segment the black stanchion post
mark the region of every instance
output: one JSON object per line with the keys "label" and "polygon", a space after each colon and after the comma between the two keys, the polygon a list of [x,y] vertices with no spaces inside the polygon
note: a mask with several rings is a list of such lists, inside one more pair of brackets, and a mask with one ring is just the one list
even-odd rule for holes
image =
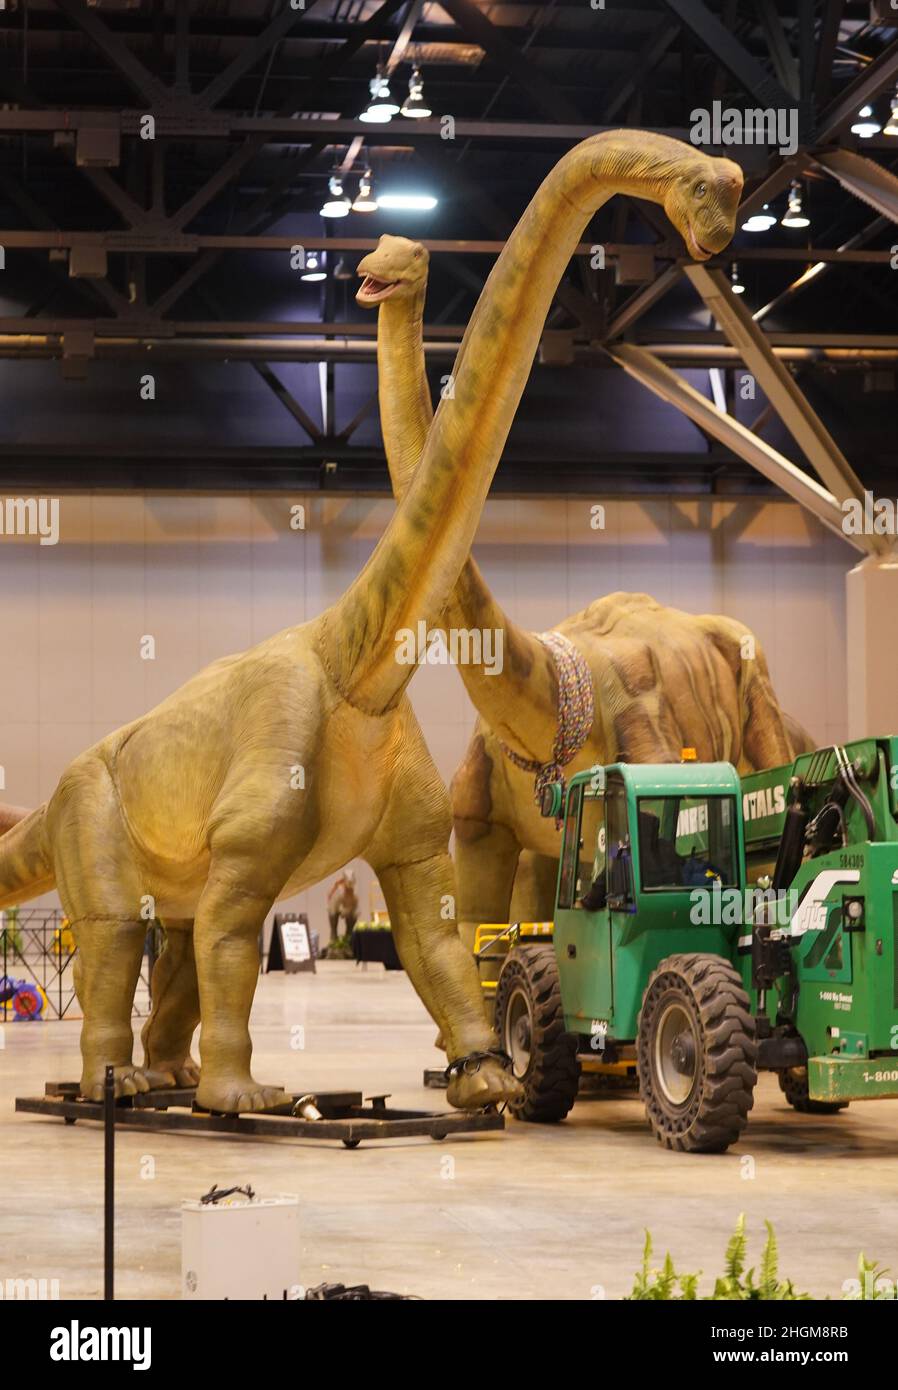
{"label": "black stanchion post", "polygon": [[104,1301],[114,1301],[114,1178],[115,1158],[114,1067],[108,1064],[105,1071],[104,1099]]}

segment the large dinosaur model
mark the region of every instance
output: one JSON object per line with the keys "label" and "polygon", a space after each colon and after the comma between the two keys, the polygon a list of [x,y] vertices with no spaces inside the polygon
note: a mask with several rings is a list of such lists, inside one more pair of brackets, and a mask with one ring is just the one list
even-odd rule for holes
{"label": "large dinosaur model", "polygon": [[[461,665],[461,674],[480,716],[468,753],[452,785],[460,918],[466,937],[478,921],[507,921],[515,884],[519,916],[537,919],[551,914],[558,843],[555,828],[538,814],[532,795],[532,772],[544,780],[570,761],[574,770],[624,757],[634,761],[675,761],[684,746],[694,746],[701,759],[729,758],[745,768],[785,763],[804,736],[786,725],[772,691],[762,650],[750,630],[728,618],[694,616],[663,607],[645,594],[611,594],[539,637],[514,625],[492,597],[473,559],[467,560],[444,615],[447,627],[503,634],[504,671],[499,675],[475,660]],[[359,304],[379,307],[377,348],[381,418],[386,454],[396,497],[401,499],[424,449],[432,416],[423,349],[423,311],[429,261],[424,247],[403,238],[382,237],[376,249],[360,262]],[[703,186],[704,220],[685,239],[693,256],[703,259],[705,248],[722,249],[731,235],[741,175],[733,165],[679,145],[680,161],[663,202],[679,226],[674,210]]]}
{"label": "large dinosaur model", "polygon": [[[474,967],[464,952],[451,910],[453,881],[437,779],[403,691],[415,668],[396,659],[406,633],[438,620],[470,548],[476,525],[533,360],[550,300],[583,229],[597,208],[618,190],[662,202],[697,255],[722,247],[729,237],[742,178],[734,165],[701,157],[677,142],[636,132],[595,136],[569,152],[546,178],[499,257],[465,334],[454,369],[454,393],[442,401],[408,491],[366,567],[342,597],[317,618],[213,664],[145,716],[117,731],[74,760],[49,801],[0,837],[0,908],[57,887],[79,948],[77,988],[84,1015],[82,1093],[98,1096],[107,1064],[114,1065],[118,1092],[131,1093],[192,1076],[189,1039],[201,1019],[199,1105],[228,1112],[284,1104],[285,1092],[253,1080],[248,1020],[257,976],[257,932],[273,903],[329,875],[358,855],[378,874],[406,969],[442,1033],[453,1070],[449,1100],[474,1106],[513,1094],[517,1084],[492,1052],[497,1042],[484,1017]],[[159,915],[178,948],[162,954],[144,1067],[133,1066],[130,1012],[149,915]]]}

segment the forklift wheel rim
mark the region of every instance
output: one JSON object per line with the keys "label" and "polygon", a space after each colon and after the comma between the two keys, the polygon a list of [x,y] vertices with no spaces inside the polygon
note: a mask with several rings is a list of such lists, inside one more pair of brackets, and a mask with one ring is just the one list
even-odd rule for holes
{"label": "forklift wheel rim", "polygon": [[509,996],[505,1011],[503,1044],[505,1052],[512,1058],[513,1074],[519,1078],[525,1075],[530,1066],[532,1054],[532,1034],[533,1024],[530,1000],[525,989],[518,985]]}
{"label": "forklift wheel rim", "polygon": [[[658,1084],[668,1104],[680,1107],[687,1103],[693,1091],[697,1074],[698,1040],[693,1019],[684,1004],[678,1000],[671,1000],[661,1011],[655,1032],[654,1047],[654,1067]],[[683,1069],[683,1053],[692,1063]]]}

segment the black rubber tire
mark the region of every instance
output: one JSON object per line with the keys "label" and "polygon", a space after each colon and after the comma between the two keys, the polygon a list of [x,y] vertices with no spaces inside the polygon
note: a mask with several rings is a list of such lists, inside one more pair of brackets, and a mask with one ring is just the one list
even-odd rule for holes
{"label": "black rubber tire", "polygon": [[825,1102],[813,1100],[809,1098],[807,1068],[792,1068],[778,1073],[779,1086],[790,1106],[800,1113],[823,1115],[831,1115],[848,1108],[849,1102]]}
{"label": "black rubber tire", "polygon": [[[755,1024],[740,976],[728,961],[716,955],[695,953],[671,956],[661,961],[648,980],[638,1021],[637,1053],[640,1087],[649,1123],[661,1145],[680,1152],[722,1153],[739,1137],[747,1122],[757,1078]],[[681,1102],[673,1103],[657,1070],[656,1036],[671,1006],[677,1006],[689,1021],[695,1045],[691,1089]]]}
{"label": "black rubber tire", "polygon": [[551,945],[521,946],[510,953],[501,972],[495,996],[495,1024],[502,1048],[511,1053],[506,1034],[506,1010],[514,994],[523,993],[529,1007],[530,1029],[530,1059],[525,1071],[518,1074],[523,1086],[522,1099],[509,1102],[509,1109],[520,1120],[541,1123],[556,1123],[566,1116],[576,1100],[580,1075],[576,1037],[565,1030],[559,978],[554,949]]}

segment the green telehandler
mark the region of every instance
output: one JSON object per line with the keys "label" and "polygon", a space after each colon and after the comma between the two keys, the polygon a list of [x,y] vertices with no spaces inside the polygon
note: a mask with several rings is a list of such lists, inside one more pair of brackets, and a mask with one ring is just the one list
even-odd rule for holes
{"label": "green telehandler", "polygon": [[525,1087],[512,1110],[523,1121],[561,1121],[576,1100],[582,1071],[636,1074],[650,1126],[661,1143],[684,1152],[724,1152],[748,1122],[758,1070],[775,1071],[787,1101],[797,1110],[831,1114],[853,1100],[898,1096],[898,738],[884,737],[820,749],[788,765],[741,777],[731,764],[614,765],[592,769],[543,790],[541,810],[561,822],[562,840],[553,923],[482,924],[475,948],[502,1045]]}

